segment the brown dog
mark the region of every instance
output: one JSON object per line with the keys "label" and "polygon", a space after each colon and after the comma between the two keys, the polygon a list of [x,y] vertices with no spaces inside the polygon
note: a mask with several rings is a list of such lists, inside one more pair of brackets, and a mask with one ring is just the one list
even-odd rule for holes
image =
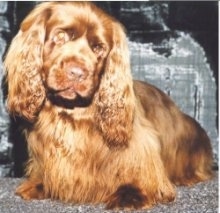
{"label": "brown dog", "polygon": [[50,198],[77,203],[89,202],[94,203],[105,202],[108,208],[148,208],[159,202],[168,202],[174,200],[175,196],[174,184],[179,185],[191,185],[200,181],[208,180],[212,175],[212,154],[210,142],[205,132],[195,120],[184,114],[177,108],[167,95],[151,85],[142,82],[132,81],[126,36],[122,26],[114,19],[89,2],[50,2],[39,4],[27,17],[21,25],[20,30],[12,42],[5,60],[8,84],[8,110],[12,115],[21,116],[30,122],[25,131],[28,144],[30,158],[27,167],[27,180],[18,187],[16,193],[25,199],[39,199]]}

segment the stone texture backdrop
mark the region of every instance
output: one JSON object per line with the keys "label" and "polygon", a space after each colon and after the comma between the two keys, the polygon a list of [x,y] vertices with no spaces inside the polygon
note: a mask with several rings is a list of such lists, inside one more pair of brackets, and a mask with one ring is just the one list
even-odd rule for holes
{"label": "stone texture backdrop", "polygon": [[[114,16],[124,24],[127,30],[131,55],[131,59],[132,71],[134,78],[150,82],[160,88],[173,98],[179,107],[185,112],[198,120],[205,129],[212,140],[216,168],[217,167],[218,153],[218,90],[218,1],[167,1],[159,2],[155,1],[141,2],[136,1],[114,2],[94,2],[99,6]],[[20,22],[38,2],[0,2],[0,3],[0,78],[2,85],[0,92],[0,176],[4,177],[9,176],[22,176],[23,172],[23,164],[27,158],[26,145],[21,133],[20,123],[18,119],[15,121],[8,116],[5,107],[5,97],[7,94],[7,87],[4,82],[3,67],[2,61],[6,50],[12,38],[18,30]]]}

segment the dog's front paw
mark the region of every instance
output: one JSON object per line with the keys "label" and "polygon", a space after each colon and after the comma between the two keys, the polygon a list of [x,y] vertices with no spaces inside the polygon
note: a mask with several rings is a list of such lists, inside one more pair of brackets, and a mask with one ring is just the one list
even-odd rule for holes
{"label": "dog's front paw", "polygon": [[131,184],[127,184],[119,187],[116,192],[111,195],[106,201],[106,208],[109,209],[147,209],[153,206],[148,202],[147,196],[142,193],[141,189]]}
{"label": "dog's front paw", "polygon": [[26,200],[37,199],[45,199],[46,197],[44,192],[44,188],[42,183],[38,181],[30,180],[26,180],[17,188],[15,193],[20,196],[24,199]]}

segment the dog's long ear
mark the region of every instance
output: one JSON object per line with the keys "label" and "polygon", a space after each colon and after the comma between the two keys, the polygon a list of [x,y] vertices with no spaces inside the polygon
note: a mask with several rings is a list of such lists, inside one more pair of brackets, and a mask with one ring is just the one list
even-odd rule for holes
{"label": "dog's long ear", "polygon": [[112,41],[113,45],[108,57],[105,69],[102,77],[97,99],[96,102],[96,115],[97,123],[102,133],[104,138],[107,142],[110,147],[127,146],[132,132],[133,121],[134,105],[134,100],[133,83],[130,68],[130,60],[126,36],[123,27],[118,23],[113,21],[112,26],[113,31],[112,36]]}
{"label": "dog's long ear", "polygon": [[4,63],[6,71],[6,76],[8,87],[7,107],[9,112],[13,115],[21,116],[30,121],[34,120],[38,111],[39,111],[43,102],[45,98],[45,91],[42,83],[40,74],[42,67],[42,53],[44,44],[45,34],[45,25],[46,21],[50,15],[49,5],[45,4],[34,9],[26,18],[22,23],[19,31],[13,40],[8,50]]}

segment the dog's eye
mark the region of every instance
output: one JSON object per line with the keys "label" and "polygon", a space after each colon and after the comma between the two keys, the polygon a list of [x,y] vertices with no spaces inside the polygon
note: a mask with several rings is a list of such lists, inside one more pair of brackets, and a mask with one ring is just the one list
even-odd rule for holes
{"label": "dog's eye", "polygon": [[91,44],[92,51],[99,57],[103,55],[105,49],[103,45],[101,44],[93,44],[92,46]]}
{"label": "dog's eye", "polygon": [[68,40],[69,42],[69,35],[64,31],[58,31],[55,35],[53,39],[53,40],[56,45],[61,45],[67,42]]}
{"label": "dog's eye", "polygon": [[70,40],[74,40],[77,36],[76,35],[76,31],[72,29],[66,29],[66,32],[69,36]]}

